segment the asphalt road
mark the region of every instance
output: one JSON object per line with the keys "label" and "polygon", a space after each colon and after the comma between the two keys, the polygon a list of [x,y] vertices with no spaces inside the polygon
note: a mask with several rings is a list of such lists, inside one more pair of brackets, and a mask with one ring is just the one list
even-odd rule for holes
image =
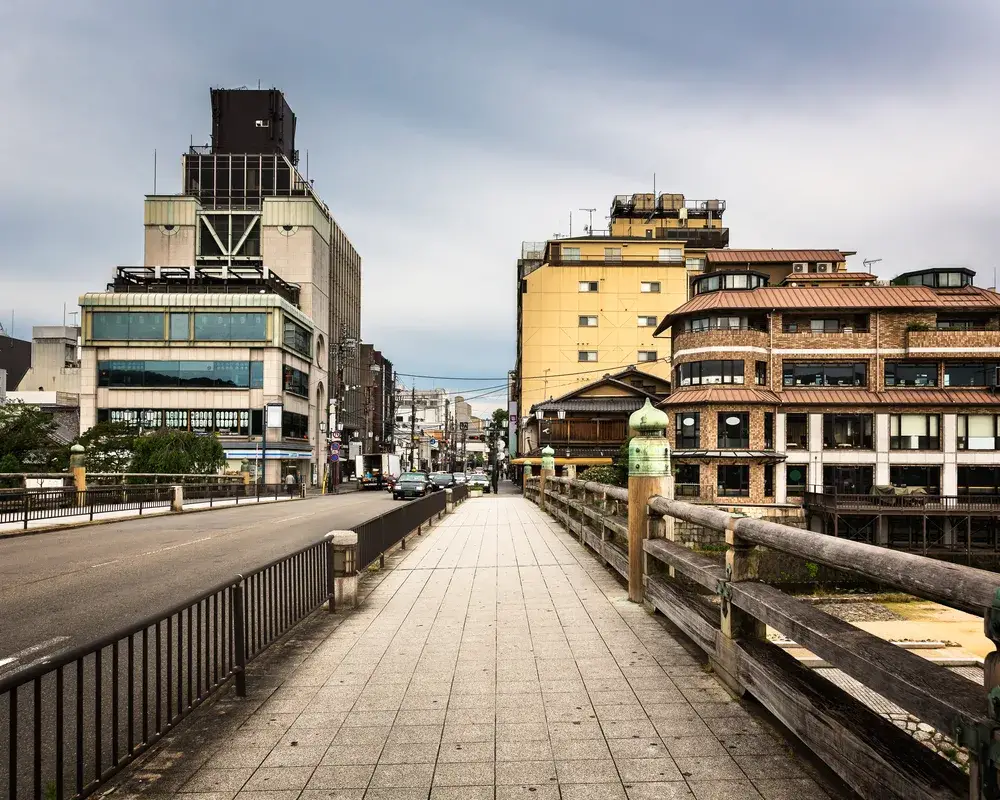
{"label": "asphalt road", "polygon": [[386,492],[361,492],[281,503],[230,508],[201,513],[155,517],[0,540],[0,679],[65,649],[92,641],[193,596],[241,572],[247,571],[321,539],[330,530],[350,528],[395,506]]}

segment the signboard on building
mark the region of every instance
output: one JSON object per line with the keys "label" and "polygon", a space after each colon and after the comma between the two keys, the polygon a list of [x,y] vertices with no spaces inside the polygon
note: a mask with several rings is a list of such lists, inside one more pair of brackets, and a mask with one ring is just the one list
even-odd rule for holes
{"label": "signboard on building", "polygon": [[265,406],[266,418],[266,428],[282,428],[282,415],[283,407],[281,403],[269,403]]}
{"label": "signboard on building", "polygon": [[518,406],[517,401],[509,401],[508,406],[508,450],[511,458],[517,457],[517,435],[518,413]]}

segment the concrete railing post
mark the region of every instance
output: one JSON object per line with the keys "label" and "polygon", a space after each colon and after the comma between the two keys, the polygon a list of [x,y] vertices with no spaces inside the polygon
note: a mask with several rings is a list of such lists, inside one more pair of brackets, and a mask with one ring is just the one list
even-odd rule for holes
{"label": "concrete railing post", "polygon": [[184,498],[183,495],[183,487],[179,485],[172,486],[171,509],[172,512],[179,512],[183,511]]}
{"label": "concrete railing post", "polygon": [[648,501],[655,495],[666,496],[668,492],[669,448],[665,435],[668,419],[665,413],[653,407],[647,398],[645,405],[630,416],[629,427],[639,433],[629,442],[628,517],[628,585],[630,602],[642,602],[644,593],[643,578],[644,555],[643,540],[648,537],[649,521]]}
{"label": "concrete railing post", "polygon": [[447,514],[453,513],[455,509],[455,505],[453,497],[453,490],[450,488],[445,488],[445,510]]}
{"label": "concrete railing post", "polygon": [[71,453],[70,458],[70,466],[74,483],[74,487],[77,493],[75,505],[79,507],[86,505],[86,493],[87,488],[86,477],[86,458],[84,445],[74,444],[70,449]]}
{"label": "concrete railing post", "polygon": [[358,536],[356,532],[339,530],[328,533],[326,537],[327,543],[329,612],[333,613],[338,607],[355,608],[358,603],[358,574],[357,570],[358,556]]}
{"label": "concrete railing post", "polygon": [[554,450],[551,446],[547,446],[541,450],[542,455],[539,484],[539,508],[546,509],[546,497],[545,492],[547,479],[555,476],[555,469]]}

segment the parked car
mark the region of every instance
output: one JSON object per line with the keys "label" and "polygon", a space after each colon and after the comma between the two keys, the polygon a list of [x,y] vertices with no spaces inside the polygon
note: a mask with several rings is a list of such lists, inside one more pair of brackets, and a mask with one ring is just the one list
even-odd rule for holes
{"label": "parked car", "polygon": [[410,472],[408,473],[403,473],[395,482],[392,490],[393,500],[400,499],[424,497],[432,491],[430,482],[426,473],[418,472]]}
{"label": "parked car", "polygon": [[435,472],[430,474],[431,491],[436,491],[455,486],[456,482],[453,474],[446,472]]}
{"label": "parked car", "polygon": [[464,473],[452,473],[457,485],[464,484],[468,482],[468,476]]}
{"label": "parked car", "polygon": [[491,486],[489,478],[485,475],[481,475],[477,474],[470,477],[468,482],[470,487],[476,486],[481,487],[483,492],[487,494],[491,493]]}

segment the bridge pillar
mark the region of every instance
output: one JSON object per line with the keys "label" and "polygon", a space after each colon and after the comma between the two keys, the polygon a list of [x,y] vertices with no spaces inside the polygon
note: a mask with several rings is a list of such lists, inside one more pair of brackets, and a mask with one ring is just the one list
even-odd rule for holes
{"label": "bridge pillar", "polygon": [[530,461],[526,461],[522,471],[522,492],[526,494],[528,481],[532,476],[532,466]]}
{"label": "bridge pillar", "polygon": [[628,575],[629,599],[633,602],[642,602],[644,593],[643,576],[644,553],[643,540],[648,537],[650,520],[648,500],[655,495],[670,496],[668,477],[670,469],[669,445],[665,436],[668,419],[666,413],[654,408],[647,398],[644,406],[631,415],[628,426],[639,433],[630,440],[628,451]]}

